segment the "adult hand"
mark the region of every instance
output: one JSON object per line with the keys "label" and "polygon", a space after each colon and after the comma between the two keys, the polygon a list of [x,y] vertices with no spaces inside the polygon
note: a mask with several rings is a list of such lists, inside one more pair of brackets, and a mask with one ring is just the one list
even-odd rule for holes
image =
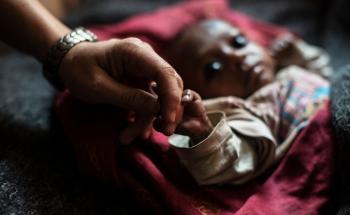
{"label": "adult hand", "polygon": [[[155,115],[160,114],[161,124],[160,131],[169,136],[174,132],[181,108],[181,97],[183,89],[183,84],[182,80],[173,68],[164,60],[147,44],[136,38],[129,38],[120,40],[116,39],[101,42],[91,43],[84,42],[77,45],[68,52],[61,63],[59,71],[59,75],[71,93],[80,99],[89,103],[112,104],[130,110],[135,111],[138,116],[134,124],[128,127],[121,135],[121,142],[128,143],[138,136],[144,136],[148,131],[153,121]],[[157,95],[153,94],[148,90],[152,82],[156,82],[157,86]]]}
{"label": "adult hand", "polygon": [[[134,111],[139,115],[138,120],[123,133],[127,143],[151,126],[154,115],[160,112],[161,123],[160,131],[169,135],[174,131],[179,108],[182,90],[182,81],[173,68],[154,52],[150,46],[137,39],[114,40],[95,43],[81,43],[72,48],[65,56],[60,66],[59,75],[71,93],[82,100],[92,103],[112,104]],[[0,39],[17,48],[35,57],[41,62],[45,61],[48,49],[54,45],[61,37],[69,33],[70,29],[61,22],[42,6],[39,1],[17,0],[0,1],[0,29],[7,29],[7,34],[0,34]],[[158,98],[145,90],[152,80],[158,84]],[[133,85],[141,79],[143,87]]]}

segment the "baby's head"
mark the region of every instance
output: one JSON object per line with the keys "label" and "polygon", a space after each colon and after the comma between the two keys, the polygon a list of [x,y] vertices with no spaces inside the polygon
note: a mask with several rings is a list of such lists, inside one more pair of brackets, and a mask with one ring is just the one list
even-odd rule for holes
{"label": "baby's head", "polygon": [[233,95],[239,97],[246,98],[261,87],[271,82],[274,78],[274,61],[266,49],[253,42],[248,40],[242,32],[237,28],[221,20],[205,20],[190,27],[183,31],[176,39],[173,44],[171,51],[173,65],[179,73],[183,79],[186,87],[195,90],[204,98]]}

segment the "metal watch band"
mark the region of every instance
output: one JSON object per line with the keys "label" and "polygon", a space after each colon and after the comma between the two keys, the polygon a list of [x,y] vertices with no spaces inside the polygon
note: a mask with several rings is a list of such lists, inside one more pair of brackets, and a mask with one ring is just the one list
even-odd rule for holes
{"label": "metal watch band", "polygon": [[49,50],[45,61],[43,65],[43,74],[46,79],[58,90],[62,91],[65,87],[58,75],[58,70],[61,62],[66,53],[73,47],[78,44],[82,42],[93,42],[97,41],[97,37],[93,33],[86,29],[82,27],[78,27],[68,34],[60,38],[56,44],[52,46]]}

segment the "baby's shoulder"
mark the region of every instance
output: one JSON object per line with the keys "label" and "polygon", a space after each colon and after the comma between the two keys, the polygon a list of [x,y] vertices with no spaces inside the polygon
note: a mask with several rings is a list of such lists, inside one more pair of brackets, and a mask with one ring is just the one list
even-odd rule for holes
{"label": "baby's shoulder", "polygon": [[318,85],[329,85],[329,81],[323,77],[318,74],[311,72],[304,68],[300,67],[296,65],[291,65],[289,66],[284,68],[279,71],[278,72],[276,76],[275,82],[293,81],[307,84]]}
{"label": "baby's shoulder", "polygon": [[255,103],[272,103],[276,105],[287,101],[289,97],[295,97],[298,101],[298,98],[302,98],[307,97],[313,98],[321,92],[327,96],[329,92],[329,81],[319,75],[310,72],[303,68],[296,66],[292,65],[285,68],[280,71],[276,77],[275,81],[267,85],[260,89],[251,96],[248,100]]}

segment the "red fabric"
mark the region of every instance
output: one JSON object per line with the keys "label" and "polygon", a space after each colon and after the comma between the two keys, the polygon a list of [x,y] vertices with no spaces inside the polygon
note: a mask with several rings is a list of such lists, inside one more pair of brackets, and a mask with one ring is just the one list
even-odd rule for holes
{"label": "red fabric", "polygon": [[328,210],[334,172],[334,139],[331,126],[330,109],[328,105],[319,112],[307,128],[302,131],[283,160],[275,168],[258,179],[242,186],[210,186],[200,187],[196,185],[187,172],[179,163],[175,154],[170,148],[166,137],[156,131],[148,141],[136,141],[132,144],[127,146],[121,146],[116,143],[118,132],[122,127],[120,123],[124,117],[121,113],[117,114],[112,107],[88,106],[77,101],[66,92],[58,97],[56,105],[58,115],[68,136],[71,140],[75,148],[77,161],[83,172],[115,185],[124,187],[132,193],[138,206],[150,208],[159,214],[256,214],[266,215],[297,214],[331,214]]}
{"label": "red fabric", "polygon": [[[59,95],[56,101],[56,111],[66,133],[74,146],[77,161],[83,173],[96,177],[108,183],[123,187],[130,191],[138,205],[152,210],[159,214],[267,214],[271,215],[292,214],[318,214],[322,212],[327,213],[326,209],[329,205],[329,198],[331,191],[331,177],[334,171],[333,148],[333,139],[331,127],[329,105],[320,111],[311,123],[299,136],[288,153],[275,168],[258,179],[242,186],[211,186],[199,187],[177,160],[175,153],[171,149],[164,135],[154,132],[149,140],[145,141],[138,140],[127,146],[121,146],[116,143],[118,133],[123,127],[126,116],[123,112],[112,107],[81,104],[66,92]],[[101,38],[136,36],[151,43],[159,49],[176,35],[184,27],[204,17],[214,16],[228,20],[245,29],[247,35],[262,44],[266,45],[274,38],[285,30],[252,20],[246,16],[237,12],[232,12],[227,9],[226,1],[213,0],[211,1],[193,1],[145,15],[141,15],[119,24],[92,28]]]}

